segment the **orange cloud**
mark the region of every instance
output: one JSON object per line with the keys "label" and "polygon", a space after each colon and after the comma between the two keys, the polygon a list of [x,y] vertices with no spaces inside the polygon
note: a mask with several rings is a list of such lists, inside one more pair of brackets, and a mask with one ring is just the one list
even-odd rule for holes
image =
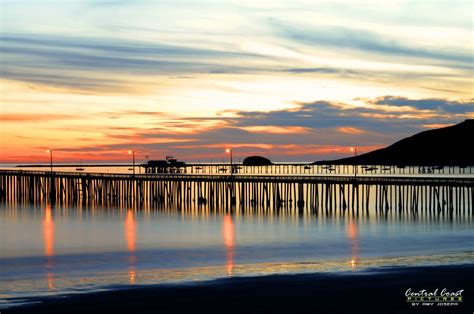
{"label": "orange cloud", "polygon": [[420,120],[434,118],[438,116],[437,114],[393,114],[373,113],[360,113],[360,116],[365,118],[374,119],[407,119]]}
{"label": "orange cloud", "polygon": [[79,116],[60,114],[46,114],[24,113],[2,113],[0,116],[0,121],[5,122],[34,122],[39,121],[41,122],[55,120],[60,120],[75,119]]}
{"label": "orange cloud", "polygon": [[276,126],[248,126],[244,127],[237,127],[240,129],[253,133],[259,133],[280,134],[300,134],[310,132],[311,130],[310,128],[295,126],[288,126],[284,127]]}
{"label": "orange cloud", "polygon": [[183,145],[175,146],[175,148],[188,149],[212,148],[220,148],[223,150],[230,147],[235,148],[258,148],[268,150],[273,149],[277,146],[276,145],[261,143],[231,143],[225,144],[219,143],[221,144],[217,144],[195,145]]}
{"label": "orange cloud", "polygon": [[345,134],[346,134],[356,135],[361,134],[366,132],[362,129],[353,127],[341,127],[337,128],[338,131]]}
{"label": "orange cloud", "polygon": [[438,128],[449,127],[447,126],[452,126],[452,124],[443,124],[439,123],[441,124],[425,124],[421,125],[422,127],[430,129]]}

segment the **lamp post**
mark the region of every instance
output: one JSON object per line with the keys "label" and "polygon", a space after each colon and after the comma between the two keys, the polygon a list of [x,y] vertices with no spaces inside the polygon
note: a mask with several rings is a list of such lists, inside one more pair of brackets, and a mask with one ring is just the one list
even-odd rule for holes
{"label": "lamp post", "polygon": [[135,173],[135,152],[134,150],[130,150],[129,149],[128,154],[131,154],[132,156],[132,161],[133,169],[132,167],[133,175],[134,177]]}
{"label": "lamp post", "polygon": [[[357,165],[355,159],[354,161],[354,166],[353,164],[354,170],[354,176],[357,177]],[[357,148],[355,147],[351,147],[350,149],[353,153],[354,151],[354,157],[358,156],[357,155]]]}
{"label": "lamp post", "polygon": [[53,172],[53,150],[49,149],[48,150],[47,148],[46,153],[50,155],[50,171]]}
{"label": "lamp post", "polygon": [[230,171],[231,171],[230,173],[232,176],[233,172],[233,152],[231,148],[227,148],[225,152],[228,153],[230,153]]}

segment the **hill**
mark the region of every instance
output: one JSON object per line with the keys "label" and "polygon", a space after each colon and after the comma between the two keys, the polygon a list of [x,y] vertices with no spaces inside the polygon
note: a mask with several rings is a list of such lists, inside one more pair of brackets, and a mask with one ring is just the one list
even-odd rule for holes
{"label": "hill", "polygon": [[313,164],[367,164],[390,165],[451,165],[461,166],[474,165],[474,120],[470,119],[458,124],[447,127],[425,131],[403,139],[387,147],[357,156],[330,161],[322,161],[316,162]]}

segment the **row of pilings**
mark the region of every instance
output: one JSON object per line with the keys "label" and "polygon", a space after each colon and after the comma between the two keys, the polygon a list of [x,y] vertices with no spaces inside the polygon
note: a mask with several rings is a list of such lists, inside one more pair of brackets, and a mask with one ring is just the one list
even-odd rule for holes
{"label": "row of pilings", "polygon": [[171,177],[97,176],[84,175],[80,176],[58,175],[54,173],[25,173],[0,173],[0,199],[9,202],[15,201],[30,202],[47,201],[52,203],[69,204],[88,204],[126,206],[134,205],[152,207],[157,205],[180,208],[194,206],[212,209],[245,210],[258,209],[275,212],[287,210],[306,212],[331,214],[335,211],[365,213],[374,210],[379,213],[397,212],[402,213],[426,213],[432,215],[474,215],[473,201],[474,197],[474,189],[473,185],[415,184],[402,183],[396,184],[362,183],[356,180],[341,183],[327,182],[304,182],[279,180],[247,180],[239,181],[232,177],[221,180],[205,180],[188,176],[181,180]]}

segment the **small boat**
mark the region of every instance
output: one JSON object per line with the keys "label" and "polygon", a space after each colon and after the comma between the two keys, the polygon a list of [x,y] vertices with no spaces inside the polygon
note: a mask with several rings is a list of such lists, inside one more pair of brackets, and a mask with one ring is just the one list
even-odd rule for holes
{"label": "small boat", "polygon": [[194,168],[197,170],[199,170],[204,169],[200,166]]}
{"label": "small boat", "polygon": [[307,170],[311,169],[311,166],[307,165],[303,167],[305,168],[303,169]]}
{"label": "small boat", "polygon": [[227,172],[227,168],[219,168],[218,171],[221,172]]}

